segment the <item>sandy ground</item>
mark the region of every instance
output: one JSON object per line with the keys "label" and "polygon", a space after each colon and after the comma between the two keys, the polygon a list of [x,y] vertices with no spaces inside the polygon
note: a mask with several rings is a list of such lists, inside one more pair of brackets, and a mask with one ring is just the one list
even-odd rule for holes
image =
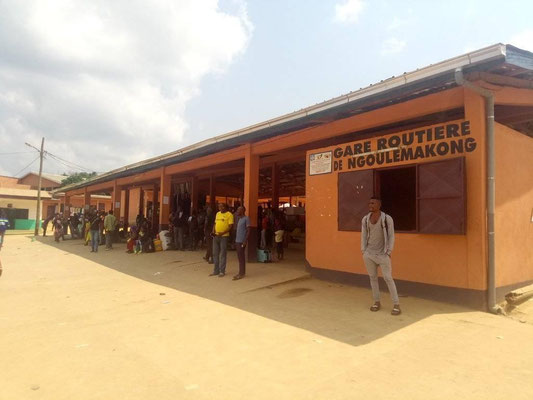
{"label": "sandy ground", "polygon": [[230,280],[236,268],[235,255],[230,253],[228,274],[225,278],[207,277],[211,267],[202,261],[200,253],[171,251],[153,254],[127,255],[122,248],[93,254],[78,241],[67,241],[56,245],[50,237],[33,241],[28,236],[9,236],[0,254],[3,270],[0,285],[0,400],[59,399],[292,399],[533,399],[533,324],[450,305],[408,297],[401,298],[404,312],[399,318],[390,316],[390,300],[384,295],[385,309],[377,313],[369,313],[370,291],[312,279],[305,272],[297,254],[289,254],[289,261],[282,264],[250,264],[248,277],[240,281]]}

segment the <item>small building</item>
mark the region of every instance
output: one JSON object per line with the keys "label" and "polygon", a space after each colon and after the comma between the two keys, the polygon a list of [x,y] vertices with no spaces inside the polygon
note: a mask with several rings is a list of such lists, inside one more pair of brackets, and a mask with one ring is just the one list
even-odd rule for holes
{"label": "small building", "polygon": [[[20,178],[3,176],[0,176],[0,209],[5,212],[10,224],[10,229],[17,230],[33,230],[35,226],[39,181],[38,173],[30,172]],[[42,199],[40,214],[42,220],[57,213],[65,211],[64,196],[63,192],[53,193],[51,192],[60,188],[62,180],[67,176],[43,173],[41,180],[41,201]],[[91,205],[95,208],[103,210],[111,208],[111,197],[105,193],[100,195],[94,195],[91,201]],[[83,196],[73,196],[68,204],[69,212],[80,212],[83,208],[84,204],[84,200]]]}
{"label": "small building", "polygon": [[[4,211],[10,224],[10,229],[23,230],[27,230],[34,229],[35,225],[37,200],[38,193],[36,188],[32,187],[31,183],[23,183],[22,178],[0,176],[0,210]],[[51,194],[43,190],[40,197],[45,201],[53,202]]]}
{"label": "small building", "polygon": [[106,192],[112,195],[114,212],[126,223],[135,220],[135,213],[149,213],[153,223],[161,229],[167,225],[169,213],[179,205],[193,210],[225,199],[232,204],[244,204],[252,222],[252,238],[248,247],[250,259],[254,260],[261,203],[278,210],[281,204],[303,207],[306,216],[294,219],[306,242],[301,261],[315,276],[367,285],[368,279],[360,252],[361,219],[367,212],[367,202],[373,194],[383,199],[383,209],[395,219],[396,245],[393,255],[393,270],[400,292],[491,308],[510,289],[533,281],[533,54],[510,45],[497,44],[398,76],[287,115],[219,136],[167,154],[110,171],[90,180],[64,188],[66,202],[72,196],[83,196],[87,207],[93,193]]}

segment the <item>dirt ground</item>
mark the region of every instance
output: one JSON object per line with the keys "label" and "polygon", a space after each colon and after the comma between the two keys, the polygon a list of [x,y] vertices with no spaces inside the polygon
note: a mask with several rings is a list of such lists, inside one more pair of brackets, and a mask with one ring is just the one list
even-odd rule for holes
{"label": "dirt ground", "polygon": [[390,299],[383,293],[384,309],[377,313],[368,312],[371,291],[313,279],[304,270],[300,255],[290,252],[288,261],[281,264],[249,264],[247,279],[231,281],[236,270],[235,253],[230,253],[227,277],[208,277],[211,267],[201,260],[201,252],[169,252],[135,255],[126,254],[122,247],[93,254],[80,241],[70,240],[57,244],[49,237],[33,241],[29,236],[9,236],[0,254],[3,270],[0,282],[0,400],[49,399],[144,399],[384,399],[533,399],[533,324],[530,319],[503,317],[446,304],[409,297],[401,297],[403,313],[399,318],[390,315]]}

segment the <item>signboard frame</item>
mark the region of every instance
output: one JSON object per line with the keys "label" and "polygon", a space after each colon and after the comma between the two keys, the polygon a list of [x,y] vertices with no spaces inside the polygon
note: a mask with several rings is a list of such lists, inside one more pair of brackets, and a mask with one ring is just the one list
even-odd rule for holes
{"label": "signboard frame", "polygon": [[[333,154],[331,150],[323,152],[309,154],[309,176],[314,176],[318,175],[329,174],[333,172]],[[326,166],[328,158],[329,160],[329,168]],[[316,169],[318,167],[318,172]]]}

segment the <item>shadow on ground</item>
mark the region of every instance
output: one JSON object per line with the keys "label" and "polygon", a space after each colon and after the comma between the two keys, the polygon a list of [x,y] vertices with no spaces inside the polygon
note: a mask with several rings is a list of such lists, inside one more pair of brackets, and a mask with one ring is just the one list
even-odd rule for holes
{"label": "shadow on ground", "polygon": [[104,251],[103,245],[98,253],[91,253],[81,240],[69,240],[57,243],[50,237],[39,237],[37,241],[63,251],[67,254],[79,256],[121,273],[152,283],[214,301],[355,346],[366,344],[436,314],[447,314],[473,311],[459,306],[410,297],[401,297],[403,315],[396,317],[390,315],[391,302],[387,292],[382,292],[383,310],[372,314],[368,309],[371,303],[371,293],[369,289],[354,287],[312,278],[305,270],[302,252],[288,250],[286,262],[270,264],[252,263],[247,265],[247,278],[237,281],[230,280],[237,271],[236,252],[228,252],[228,265],[226,278],[208,277],[213,268],[202,259],[203,251],[169,251],[137,255],[125,253],[125,244],[115,244],[113,251]]}

